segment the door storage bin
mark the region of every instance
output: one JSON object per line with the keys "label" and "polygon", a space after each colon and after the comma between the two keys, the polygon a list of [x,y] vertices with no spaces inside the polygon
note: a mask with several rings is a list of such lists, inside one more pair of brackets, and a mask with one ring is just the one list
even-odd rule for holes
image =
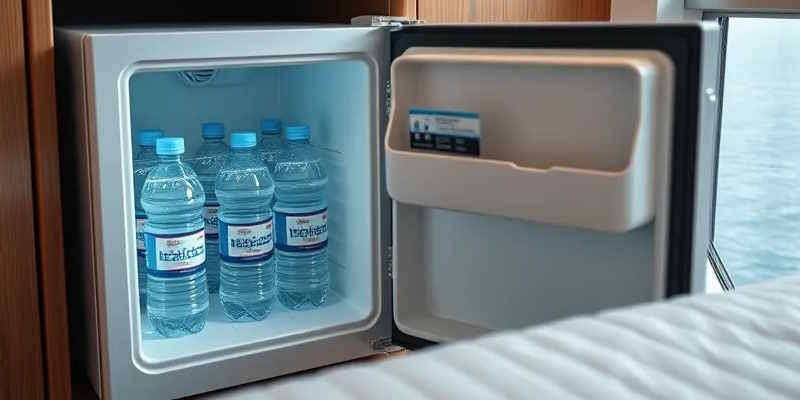
{"label": "door storage bin", "polygon": [[[671,61],[660,52],[631,50],[440,48],[411,48],[392,63],[391,74],[393,84],[390,119],[385,143],[388,192],[398,202],[437,208],[442,208],[613,232],[625,232],[651,221],[654,214],[656,146],[668,142],[671,125],[671,97],[673,70]],[[410,148],[408,112],[413,107],[420,107],[477,112],[481,117],[480,157],[462,156]]]}

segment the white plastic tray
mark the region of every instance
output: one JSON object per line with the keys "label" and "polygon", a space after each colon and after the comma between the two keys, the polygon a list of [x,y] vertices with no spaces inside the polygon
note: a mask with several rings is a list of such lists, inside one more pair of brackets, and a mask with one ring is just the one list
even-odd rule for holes
{"label": "white plastic tray", "polygon": [[[552,50],[461,48],[412,48],[393,62],[391,71],[392,87],[392,106],[386,141],[387,183],[390,196],[398,202],[430,207],[456,210],[613,232],[629,231],[650,221],[654,214],[656,149],[670,137],[673,69],[671,61],[660,52],[631,50]],[[478,112],[481,119],[481,156],[474,157],[411,149],[409,144],[408,111],[412,106]]]}

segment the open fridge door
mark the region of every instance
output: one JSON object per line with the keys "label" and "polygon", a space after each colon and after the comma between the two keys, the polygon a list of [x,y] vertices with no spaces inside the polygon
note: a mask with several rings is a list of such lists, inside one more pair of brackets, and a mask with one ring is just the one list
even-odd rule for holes
{"label": "open fridge door", "polygon": [[391,107],[385,143],[387,187],[393,202],[393,275],[394,341],[407,346],[462,339],[501,329],[518,328],[563,317],[702,290],[713,200],[715,99],[718,39],[715,26],[695,24],[657,25],[562,24],[494,26],[409,26],[392,32]]}

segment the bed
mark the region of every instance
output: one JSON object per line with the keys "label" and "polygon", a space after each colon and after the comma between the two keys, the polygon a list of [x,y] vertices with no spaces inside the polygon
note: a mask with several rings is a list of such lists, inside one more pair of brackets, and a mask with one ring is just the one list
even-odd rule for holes
{"label": "bed", "polygon": [[407,357],[394,357],[386,361],[327,369],[320,373],[248,386],[217,394],[232,399],[445,399],[516,399],[529,398],[584,399],[610,398],[617,399],[769,399],[773,398],[800,399],[800,276],[754,286],[723,294],[687,296],[663,302],[630,307],[588,316],[571,318],[519,331],[508,331],[415,352]]}

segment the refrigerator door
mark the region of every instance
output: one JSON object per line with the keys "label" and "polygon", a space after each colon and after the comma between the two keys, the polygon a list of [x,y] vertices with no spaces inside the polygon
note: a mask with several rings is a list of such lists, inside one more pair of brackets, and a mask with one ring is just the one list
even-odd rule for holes
{"label": "refrigerator door", "polygon": [[[393,207],[394,342],[409,346],[468,338],[495,330],[516,328],[611,307],[650,301],[703,289],[713,199],[715,99],[718,69],[718,27],[701,24],[649,25],[563,24],[555,25],[461,26],[412,26],[391,33],[391,109],[385,144],[387,184]],[[467,133],[480,144],[478,155],[453,152],[465,136],[449,135],[448,126],[467,124],[477,114],[480,131]],[[419,119],[420,113],[442,119]]]}
{"label": "refrigerator door", "polygon": [[[79,338],[95,389],[105,398],[172,398],[183,397],[373,354],[391,338],[391,278],[386,272],[390,243],[390,208],[382,173],[385,120],[385,85],[388,80],[389,32],[387,28],[285,26],[263,27],[59,29],[57,33],[60,69],[72,75],[65,78],[72,109],[61,147],[67,161],[65,176],[74,189],[65,195],[66,217],[75,234],[68,236],[68,268],[84,297],[79,315],[85,315],[83,337]],[[293,313],[275,304],[271,315],[261,322],[233,323],[225,319],[214,296],[204,331],[170,340],[149,333],[138,303],[132,155],[136,139],[132,133],[141,128],[162,127],[168,135],[184,135],[189,149],[200,141],[199,127],[202,121],[223,118],[229,129],[252,129],[264,113],[273,113],[287,121],[304,121],[312,127],[312,141],[325,147],[331,158],[328,188],[337,193],[329,202],[329,256],[333,290],[323,308]]]}

